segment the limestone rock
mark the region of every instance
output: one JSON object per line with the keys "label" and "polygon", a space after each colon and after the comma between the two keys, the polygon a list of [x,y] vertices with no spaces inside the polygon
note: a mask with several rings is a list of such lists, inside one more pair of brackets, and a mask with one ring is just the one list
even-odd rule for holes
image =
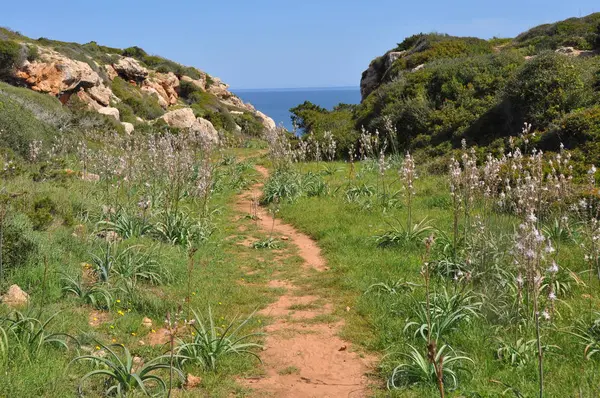
{"label": "limestone rock", "polygon": [[129,134],[133,133],[133,132],[135,129],[134,125],[130,123],[126,122],[121,122],[124,128],[126,133]]}
{"label": "limestone rock", "polygon": [[257,110],[256,111],[256,115],[261,121],[261,122],[265,128],[265,129],[270,130],[268,131],[275,130],[277,127],[275,121],[271,118],[263,113]]}
{"label": "limestone rock", "polygon": [[110,107],[103,107],[99,109],[98,108],[98,113],[105,115],[114,117],[118,122],[120,119],[120,114],[118,109]]}
{"label": "limestone rock", "polygon": [[2,296],[2,303],[10,307],[19,307],[27,305],[29,301],[29,295],[25,292],[17,285],[13,283],[9,288],[6,294]]}
{"label": "limestone rock", "polygon": [[54,52],[44,52],[38,61],[30,62],[26,61],[15,73],[15,77],[28,85],[32,90],[45,93],[49,93],[56,96],[62,93],[76,90],[80,88],[91,88],[101,84],[102,80],[98,74],[86,63],[70,59]]}
{"label": "limestone rock", "polygon": [[219,143],[219,136],[218,132],[210,121],[202,118],[197,118],[193,124],[190,129],[195,132],[199,134],[203,140],[206,140],[206,143],[211,145]]}
{"label": "limestone rock", "polygon": [[112,91],[103,84],[99,84],[99,85],[91,87],[87,91],[90,97],[98,103],[104,106],[109,106],[112,94]]}
{"label": "limestone rock", "polygon": [[189,389],[195,388],[201,384],[202,380],[201,378],[188,373],[186,380],[185,387]]}
{"label": "limestone rock", "polygon": [[108,64],[104,66],[108,77],[110,81],[114,80],[114,78],[118,76],[118,73],[112,65]]}
{"label": "limestone rock", "polygon": [[416,72],[424,68],[425,66],[425,64],[421,64],[417,66],[412,69],[411,72]]}
{"label": "limestone rock", "polygon": [[87,172],[83,172],[81,176],[81,179],[84,181],[92,182],[96,182],[100,180],[100,176],[97,174]]}
{"label": "limestone rock", "polygon": [[206,91],[206,74],[205,76],[204,73],[200,79],[193,79],[190,77],[185,75],[181,77],[181,81],[183,81],[188,82],[193,84],[197,87],[204,91]]}
{"label": "limestone rock", "polygon": [[196,121],[196,118],[191,108],[183,108],[165,113],[161,118],[170,126],[173,127],[183,129],[192,127]]}
{"label": "limestone rock", "polygon": [[142,321],[142,324],[144,327],[151,328],[153,324],[151,319],[147,317],[144,317]]}
{"label": "limestone rock", "polygon": [[385,74],[396,60],[402,57],[407,52],[403,51],[390,51],[381,57],[376,59],[371,62],[367,70],[363,72],[360,85],[361,92],[361,96],[363,100],[374,90],[378,87],[381,82],[381,80]]}
{"label": "limestone rock", "polygon": [[143,81],[141,89],[148,93],[158,95],[159,103],[164,110],[170,105],[176,104],[179,97],[177,90],[180,84],[179,80],[175,74],[170,72],[168,73],[156,73],[151,77]]}
{"label": "limestone rock", "polygon": [[117,62],[112,65],[115,70],[119,75],[127,80],[131,80],[140,81],[144,80],[149,74],[148,70],[139,63],[136,59],[129,57],[121,57]]}

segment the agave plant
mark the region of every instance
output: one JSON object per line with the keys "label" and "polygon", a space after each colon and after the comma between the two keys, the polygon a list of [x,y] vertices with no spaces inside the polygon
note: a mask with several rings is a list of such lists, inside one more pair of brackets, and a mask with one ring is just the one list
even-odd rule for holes
{"label": "agave plant", "polygon": [[328,186],[320,175],[310,172],[309,172],[303,176],[302,181],[302,188],[303,192],[305,192],[307,196],[312,197],[323,196],[328,193]]}
{"label": "agave plant", "polygon": [[[526,365],[533,358],[538,354],[537,339],[528,340],[520,338],[513,344],[498,337],[499,346],[496,351],[496,355],[499,360],[514,367],[521,367]],[[543,345],[543,351],[547,352],[560,348],[555,345]]]}
{"label": "agave plant", "polygon": [[121,238],[126,239],[143,236],[151,232],[152,226],[145,217],[133,216],[124,210],[120,210],[115,214],[110,216],[110,220],[105,220],[101,221],[96,224],[97,229],[101,231],[112,231],[117,233]]}
{"label": "agave plant", "polygon": [[261,359],[251,350],[263,348],[260,344],[247,341],[261,333],[241,334],[243,328],[249,323],[252,318],[253,314],[238,324],[238,317],[234,318],[226,327],[222,328],[216,326],[210,306],[208,309],[208,316],[206,320],[196,312],[194,311],[194,319],[191,323],[194,330],[194,335],[191,341],[180,340],[176,349],[176,353],[181,365],[190,363],[201,366],[205,369],[211,371],[215,371],[223,357],[230,355],[249,355]]}
{"label": "agave plant", "polygon": [[584,357],[589,360],[599,355],[600,353],[600,311],[594,314],[598,317],[590,323],[582,320],[578,321],[576,326],[571,334],[575,336],[584,347]]}
{"label": "agave plant", "polygon": [[425,218],[418,223],[413,225],[409,230],[401,223],[397,221],[397,226],[388,223],[392,229],[389,231],[381,235],[375,236],[376,242],[379,247],[384,248],[420,243],[426,236],[432,232],[434,228],[430,225],[431,220]]}
{"label": "agave plant", "polygon": [[353,203],[358,202],[360,198],[367,197],[371,197],[375,195],[375,189],[372,185],[363,184],[358,185],[349,187],[345,192],[346,202]]}
{"label": "agave plant", "polygon": [[[168,355],[160,356],[138,366],[134,362],[133,357],[127,348],[118,344],[108,346],[97,343],[109,354],[110,358],[91,355],[84,355],[76,358],[71,362],[88,361],[101,368],[88,373],[81,378],[79,384],[79,393],[83,395],[83,384],[89,378],[97,376],[105,377],[105,395],[123,397],[135,390],[139,390],[147,396],[164,396],[168,390],[166,381],[155,373],[165,370],[172,372],[178,376],[182,383],[185,377],[181,370],[170,365]],[[117,348],[123,351],[123,357],[119,356],[116,352]]]}
{"label": "agave plant", "polygon": [[294,200],[301,196],[303,191],[301,177],[295,172],[287,170],[278,170],[269,177],[264,186],[261,202],[264,204],[268,204],[283,199]]}
{"label": "agave plant", "polygon": [[109,290],[100,284],[97,283],[87,284],[82,280],[81,276],[74,277],[64,274],[61,279],[62,287],[61,289],[63,294],[73,294],[86,304],[88,304],[98,309],[110,309],[113,302],[113,298]]}
{"label": "agave plant", "polygon": [[[482,304],[478,297],[472,292],[461,292],[450,295],[444,287],[440,292],[432,294],[432,298],[430,304],[431,308],[428,314],[426,302],[416,302],[414,308],[414,314],[417,320],[408,322],[405,326],[404,331],[414,330],[414,337],[420,335],[423,339],[428,340],[428,335],[437,340],[447,336],[458,328],[462,322],[467,323],[476,318],[480,318],[480,311]],[[429,330],[429,322],[431,325],[431,330]]]}
{"label": "agave plant", "polygon": [[0,329],[2,329],[0,341],[0,345],[5,347],[4,349],[7,353],[14,348],[26,353],[29,357],[34,358],[38,356],[44,347],[49,346],[56,346],[68,349],[67,338],[77,342],[77,340],[69,334],[52,332],[48,330],[48,326],[58,314],[57,312],[44,321],[35,317],[24,314],[18,311],[14,311],[7,316],[0,319]]}
{"label": "agave plant", "polygon": [[159,239],[174,245],[189,246],[190,244],[202,242],[208,239],[212,232],[212,225],[208,220],[196,221],[186,213],[180,210],[170,210],[168,211],[163,211],[159,216],[160,221],[155,224],[154,231],[154,235]]}
{"label": "agave plant", "polygon": [[252,247],[255,249],[276,249],[280,247],[281,246],[280,242],[276,239],[271,237],[265,239],[257,241],[252,243]]}
{"label": "agave plant", "polygon": [[[436,385],[438,380],[434,364],[427,357],[422,355],[414,346],[409,345],[410,351],[411,352],[400,354],[405,361],[394,368],[390,377],[388,378],[387,385],[389,389],[396,389],[415,384],[425,384]],[[460,364],[467,362],[474,363],[474,361],[466,356],[457,355],[448,345],[443,345],[437,351],[436,358],[434,358],[434,363],[440,363],[442,367],[442,377],[444,386],[451,390],[458,388],[458,371],[468,372],[467,368]]]}
{"label": "agave plant", "polygon": [[140,250],[143,246],[135,245],[127,248],[119,253],[117,260],[112,268],[112,272],[117,275],[122,279],[129,280],[135,284],[138,280],[142,280],[152,284],[159,285],[170,278],[167,271],[161,267],[159,263],[153,258],[152,250],[144,251]]}

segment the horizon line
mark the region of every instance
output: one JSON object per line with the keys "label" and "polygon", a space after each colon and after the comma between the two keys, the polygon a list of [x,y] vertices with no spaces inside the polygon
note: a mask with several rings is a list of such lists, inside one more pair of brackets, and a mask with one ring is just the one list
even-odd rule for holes
{"label": "horizon line", "polygon": [[284,91],[282,90],[291,91],[314,90],[324,90],[347,89],[360,89],[359,85],[353,86],[355,85],[349,85],[345,86],[337,86],[305,87],[278,87],[256,88],[240,88],[230,87],[230,91]]}

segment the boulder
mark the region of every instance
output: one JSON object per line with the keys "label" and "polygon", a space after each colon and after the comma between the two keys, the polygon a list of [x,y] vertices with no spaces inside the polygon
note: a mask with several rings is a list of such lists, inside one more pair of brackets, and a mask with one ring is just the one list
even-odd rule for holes
{"label": "boulder", "polygon": [[142,325],[147,328],[151,328],[153,324],[152,320],[150,318],[146,317],[144,317],[142,321]]}
{"label": "boulder", "polygon": [[102,84],[102,80],[98,74],[86,63],[67,58],[57,53],[51,52],[44,52],[38,61],[31,62],[25,61],[23,65],[15,71],[15,77],[28,85],[32,90],[40,92],[47,93],[57,96],[65,92],[75,91],[81,88],[88,89]]}
{"label": "boulder", "polygon": [[191,108],[183,108],[165,113],[161,118],[171,127],[179,128],[183,129],[192,127],[196,121],[196,118]]}
{"label": "boulder", "polygon": [[77,96],[83,103],[87,104],[87,105],[90,110],[98,111],[102,108],[104,107],[96,101],[84,90],[81,90],[77,92]]}
{"label": "boulder", "polygon": [[100,104],[107,107],[110,103],[111,98],[113,94],[111,90],[102,84],[100,84],[90,88],[86,91],[93,100]]}
{"label": "boulder", "polygon": [[133,132],[135,129],[134,125],[130,123],[126,122],[121,122],[124,128],[126,133],[129,134],[133,133]]}
{"label": "boulder", "polygon": [[210,121],[202,118],[197,118],[190,128],[190,130],[197,133],[201,138],[205,142],[210,145],[219,144],[219,136],[218,132]]}
{"label": "boulder", "polygon": [[13,283],[9,288],[6,294],[2,296],[1,301],[6,305],[10,307],[21,307],[27,305],[29,301],[29,295],[25,292],[17,285]]}
{"label": "boulder", "polygon": [[256,109],[255,114],[260,120],[266,130],[271,131],[276,129],[277,127],[275,121],[271,118],[263,113],[257,110]]}
{"label": "boulder", "polygon": [[128,80],[142,81],[147,77],[149,73],[147,69],[140,64],[136,59],[129,57],[121,57],[117,62],[112,65],[118,75]]}
{"label": "boulder", "polygon": [[118,109],[110,107],[103,107],[99,109],[98,108],[98,113],[105,115],[114,117],[118,122],[120,119],[120,114]]}
{"label": "boulder", "polygon": [[188,389],[192,389],[199,386],[202,382],[201,378],[188,373],[187,376],[185,386]]}

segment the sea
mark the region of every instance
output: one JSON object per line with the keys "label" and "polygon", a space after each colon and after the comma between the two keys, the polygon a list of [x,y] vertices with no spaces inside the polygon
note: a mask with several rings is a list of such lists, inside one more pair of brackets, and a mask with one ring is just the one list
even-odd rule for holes
{"label": "sea", "polygon": [[282,125],[289,131],[293,130],[291,119],[290,109],[306,101],[309,101],[315,104],[330,110],[336,105],[340,103],[351,104],[356,104],[360,103],[360,87],[336,87],[334,88],[308,88],[286,89],[244,89],[232,90],[234,94],[238,95],[243,101],[251,103],[254,107],[269,116],[275,121],[277,125]]}

